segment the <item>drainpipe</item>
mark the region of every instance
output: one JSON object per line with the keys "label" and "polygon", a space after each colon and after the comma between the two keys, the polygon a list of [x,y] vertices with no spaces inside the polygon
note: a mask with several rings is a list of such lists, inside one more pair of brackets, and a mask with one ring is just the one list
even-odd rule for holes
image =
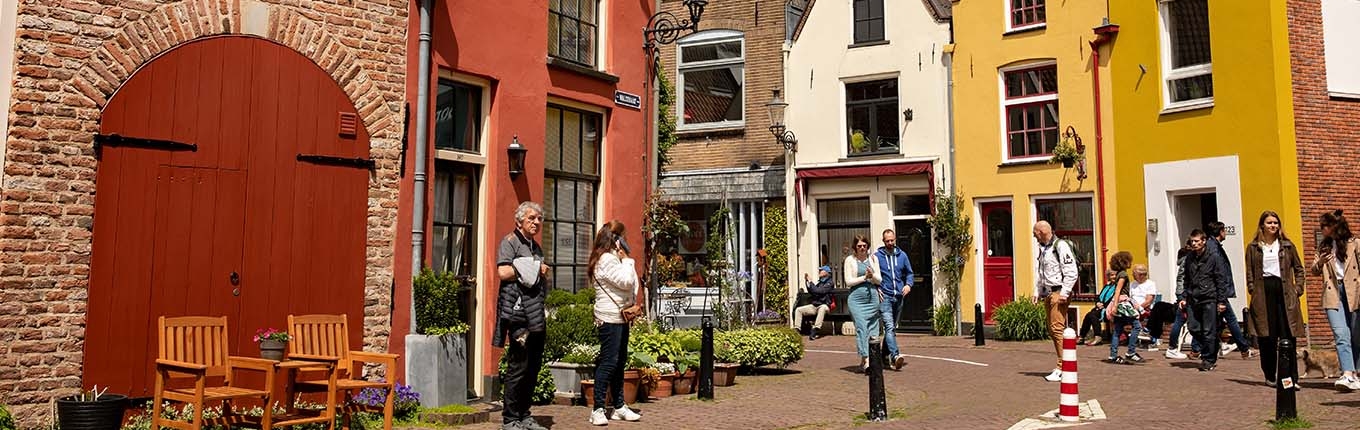
{"label": "drainpipe", "polygon": [[[426,179],[428,162],[427,158],[429,103],[429,80],[431,68],[430,59],[431,55],[431,15],[434,0],[420,0],[419,7],[418,64],[415,124],[416,129],[413,186],[412,261],[412,277],[418,276],[423,266],[426,200]],[[410,308],[411,313],[409,333],[416,334],[415,307],[413,299]]]}
{"label": "drainpipe", "polygon": [[[953,20],[951,15],[949,19],[950,35],[949,43],[943,48],[943,63],[946,73],[946,104],[948,121],[947,126],[949,169],[945,176],[949,184],[949,189],[951,196],[957,194],[956,176],[956,152],[953,92],[954,85],[952,64],[954,59],[955,47],[953,33]],[[954,301],[950,305],[957,309],[954,313],[956,332],[961,332],[962,326],[962,313],[957,310],[960,308],[961,294],[956,294]]]}
{"label": "drainpipe", "polygon": [[1103,24],[1093,29],[1097,38],[1088,44],[1092,50],[1093,64],[1093,71],[1092,75],[1093,85],[1096,146],[1096,171],[1099,207],[1099,218],[1101,257],[1101,262],[1108,261],[1108,239],[1106,203],[1105,192],[1105,180],[1103,162],[1103,130],[1101,105],[1100,66],[1100,48],[1111,41],[1119,30],[1119,25],[1110,24],[1107,17]]}

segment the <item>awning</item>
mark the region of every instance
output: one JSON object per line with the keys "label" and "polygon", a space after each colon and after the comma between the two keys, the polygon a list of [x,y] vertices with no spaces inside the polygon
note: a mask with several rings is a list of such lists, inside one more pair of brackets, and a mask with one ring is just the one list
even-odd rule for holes
{"label": "awning", "polygon": [[851,166],[838,166],[797,169],[794,188],[795,196],[795,202],[799,209],[797,213],[799,223],[804,219],[809,208],[805,207],[807,200],[806,193],[808,188],[802,184],[808,179],[866,178],[888,176],[905,176],[925,174],[928,182],[931,186],[928,194],[932,215],[935,209],[935,184],[933,174],[933,163],[928,161],[898,163]]}

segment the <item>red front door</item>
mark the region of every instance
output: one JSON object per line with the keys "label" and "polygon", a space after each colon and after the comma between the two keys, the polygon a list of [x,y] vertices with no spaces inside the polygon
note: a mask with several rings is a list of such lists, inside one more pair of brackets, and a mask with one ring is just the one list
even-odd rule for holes
{"label": "red front door", "polygon": [[996,203],[986,203],[981,206],[983,250],[985,254],[983,258],[984,282],[985,324],[993,324],[992,316],[995,308],[1014,299],[1013,232],[1011,202],[998,202]]}
{"label": "red front door", "polygon": [[353,103],[326,71],[289,48],[255,37],[230,36],[201,39],[176,47],[140,68],[118,91],[101,113],[100,135],[138,139],[100,145],[82,380],[86,387],[97,385],[135,397],[150,396],[158,339],[154,333],[157,316],[227,316],[231,355],[259,356],[251,337],[260,327],[284,328],[288,313],[346,313],[349,318],[351,345],[361,345],[365,297],[368,170],[326,160],[368,158],[368,136],[361,123],[352,131],[341,131],[340,114],[357,114]]}

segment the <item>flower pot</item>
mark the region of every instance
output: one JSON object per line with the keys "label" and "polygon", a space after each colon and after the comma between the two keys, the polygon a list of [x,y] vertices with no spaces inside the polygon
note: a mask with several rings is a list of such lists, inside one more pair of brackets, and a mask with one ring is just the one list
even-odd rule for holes
{"label": "flower pot", "polygon": [[595,367],[591,365],[560,362],[552,362],[547,365],[553,377],[555,386],[556,394],[574,397],[581,394],[581,381],[593,377]]}
{"label": "flower pot", "polygon": [[259,345],[260,349],[260,357],[264,359],[274,360],[278,361],[283,359],[286,346],[285,342],[273,340],[261,340]]}
{"label": "flower pot", "polygon": [[1067,159],[1062,160],[1062,162],[1063,168],[1069,168],[1073,167],[1075,160]]}
{"label": "flower pot", "polygon": [[679,395],[687,395],[693,392],[695,381],[696,383],[697,378],[695,370],[689,369],[686,373],[677,375],[673,382],[673,386],[674,394]]}
{"label": "flower pot", "polygon": [[626,404],[631,404],[635,403],[638,397],[639,388],[641,375],[639,371],[635,370],[628,370],[624,372],[624,381],[623,388],[624,400]]}
{"label": "flower pot", "polygon": [[98,397],[98,400],[79,400],[79,396],[70,396],[57,399],[58,421],[62,430],[117,430],[121,428],[123,416],[128,403],[127,397],[119,394],[105,394]]}
{"label": "flower pot", "polygon": [[581,381],[581,386],[584,400],[584,404],[588,407],[593,407],[594,395],[594,379],[585,379]]}
{"label": "flower pot", "polygon": [[718,386],[722,387],[734,385],[737,371],[741,365],[737,363],[714,363],[714,374],[713,378],[714,382],[714,386]]}
{"label": "flower pot", "polygon": [[661,374],[655,388],[650,392],[650,397],[655,398],[664,398],[669,397],[673,394],[674,386],[674,380],[678,377],[676,373]]}

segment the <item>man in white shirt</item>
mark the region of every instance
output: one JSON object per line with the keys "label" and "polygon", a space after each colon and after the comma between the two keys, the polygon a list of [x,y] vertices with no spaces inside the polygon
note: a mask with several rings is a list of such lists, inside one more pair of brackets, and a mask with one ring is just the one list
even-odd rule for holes
{"label": "man in white shirt", "polygon": [[1046,307],[1051,337],[1054,343],[1057,364],[1051,373],[1044,378],[1048,381],[1057,382],[1061,380],[1063,330],[1066,328],[1066,319],[1069,306],[1069,298],[1072,293],[1078,279],[1078,270],[1076,258],[1069,242],[1057,239],[1052,231],[1052,226],[1046,221],[1039,221],[1034,225],[1033,234],[1040,248],[1036,260],[1036,296],[1043,299]]}

